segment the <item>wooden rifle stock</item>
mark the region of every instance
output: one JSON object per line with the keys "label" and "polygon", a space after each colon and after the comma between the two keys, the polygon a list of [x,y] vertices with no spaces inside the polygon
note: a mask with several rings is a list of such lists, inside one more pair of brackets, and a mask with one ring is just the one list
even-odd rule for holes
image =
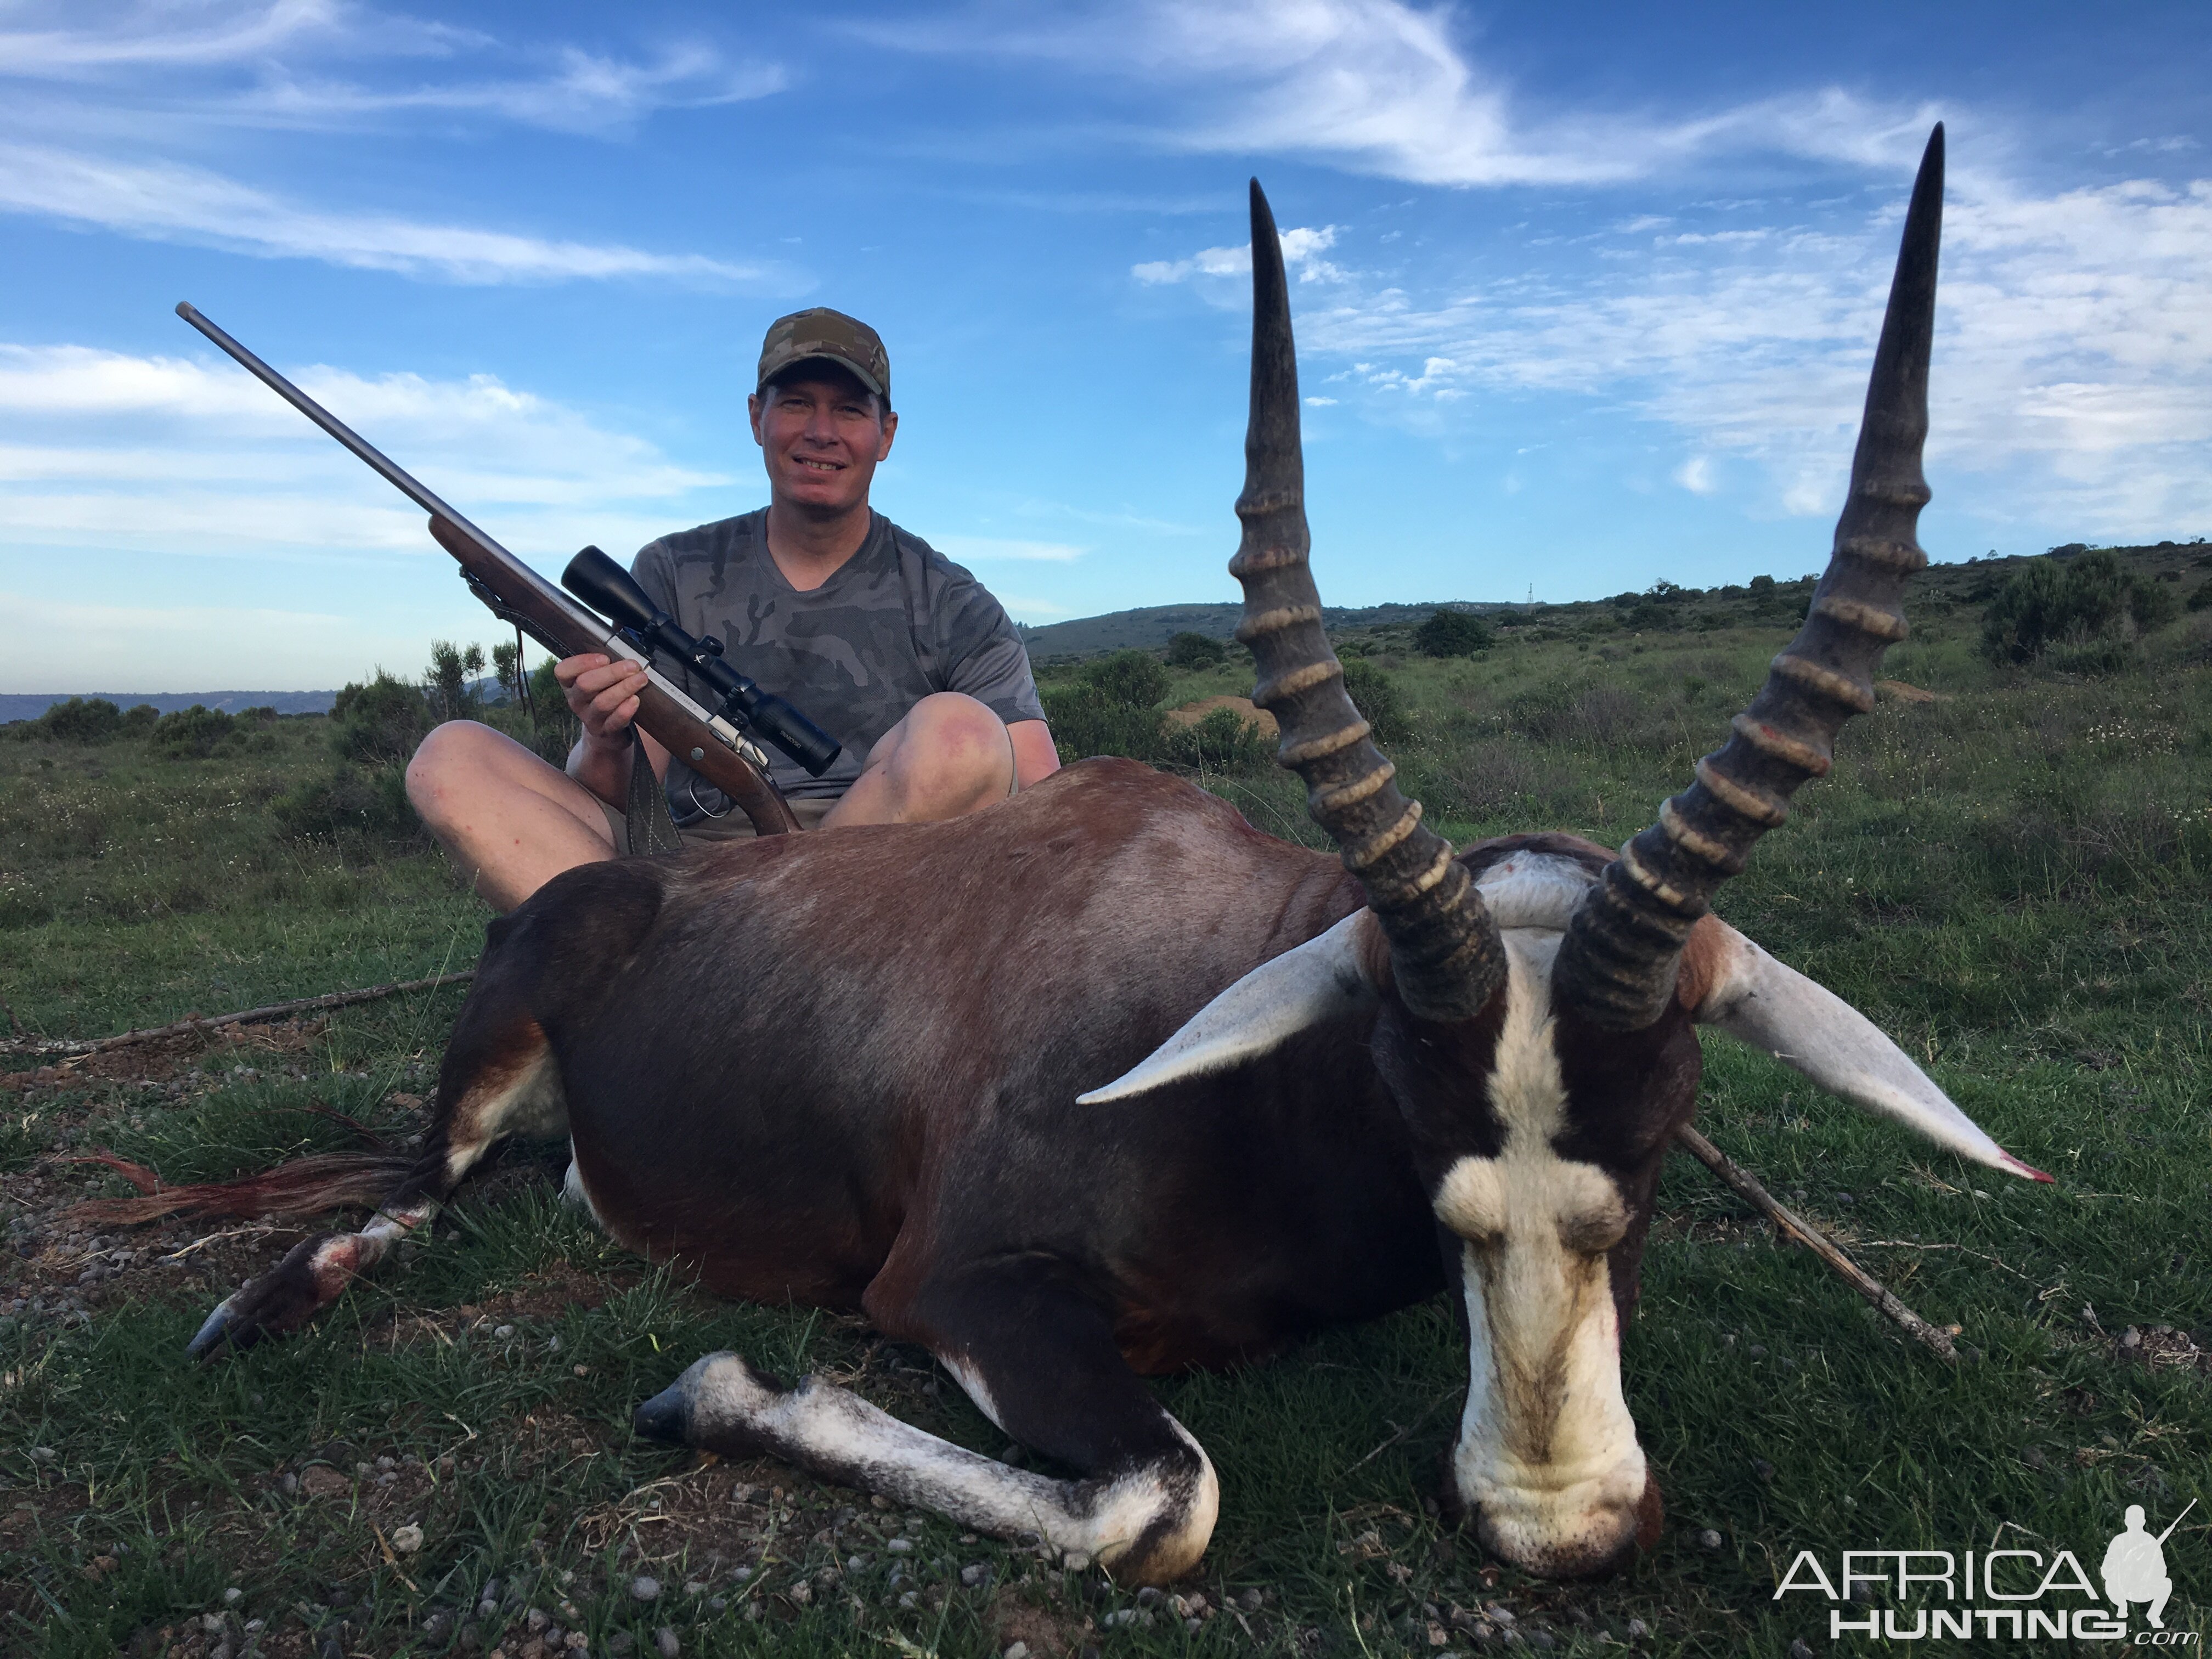
{"label": "wooden rifle stock", "polygon": [[[800,828],[787,802],[763,773],[718,735],[694,710],[650,681],[640,692],[635,724],[734,803],[762,836],[792,832]],[[535,584],[514,580],[509,568],[442,516],[434,513],[430,520],[431,536],[459,563],[471,589],[495,613],[520,625],[562,657],[598,653],[616,659],[641,654],[622,651],[619,640],[605,640],[578,628],[566,605],[550,603]]]}

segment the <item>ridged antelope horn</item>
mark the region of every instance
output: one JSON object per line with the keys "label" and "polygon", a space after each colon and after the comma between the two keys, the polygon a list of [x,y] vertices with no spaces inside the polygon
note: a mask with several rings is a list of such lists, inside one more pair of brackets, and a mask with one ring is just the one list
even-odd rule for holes
{"label": "ridged antelope horn", "polygon": [[1733,724],[1729,742],[1698,763],[1692,787],[1662,804],[1657,822],[1626,844],[1573,915],[1553,970],[1553,990],[1561,1005],[1607,1030],[1640,1030],[1658,1019],[1672,994],[1682,943],[1723,881],[1744,869],[1753,842],[1786,819],[1790,795],[1803,783],[1831,770],[1834,739],[1846,720],[1875,707],[1873,679],[1885,650],[1908,633],[1899,604],[1905,580],[1929,562],[1915,539],[1917,515],[1930,496],[1922,470],[1944,173],[1944,132],[1940,123],[1931,134],[1911,196],[1833,552],[1799,635],[1771,664],[1765,688]]}
{"label": "ridged antelope horn", "polygon": [[1328,641],[1309,564],[1310,535],[1304,512],[1297,368],[1282,253],[1269,205],[1255,179],[1250,186],[1255,304],[1247,481],[1235,508],[1243,526],[1240,549],[1228,567],[1245,590],[1243,620],[1236,634],[1255,653],[1258,678],[1253,702],[1274,714],[1281,729],[1278,759],[1305,781],[1311,815],[1334,839],[1391,944],[1394,981],[1407,1007],[1420,1018],[1442,1022],[1464,1021],[1480,1011],[1503,979],[1503,948],[1484,902],[1447,842],[1421,823],[1421,805],[1404,798],[1343,685],[1342,669]]}

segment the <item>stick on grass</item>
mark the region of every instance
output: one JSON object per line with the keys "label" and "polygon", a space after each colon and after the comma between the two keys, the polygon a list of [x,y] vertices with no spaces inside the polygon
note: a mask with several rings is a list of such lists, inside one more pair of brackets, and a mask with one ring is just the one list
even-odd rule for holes
{"label": "stick on grass", "polygon": [[1956,1361],[1958,1353],[1948,1334],[1925,1321],[1859,1267],[1820,1231],[1776,1200],[1761,1184],[1686,1123],[1675,1130],[1677,1142],[1715,1174],[1722,1182],[1766,1215],[1786,1237],[1793,1237],[1826,1263],[1873,1306],[1947,1361]]}
{"label": "stick on grass", "polygon": [[210,1018],[191,1018],[165,1026],[133,1030],[100,1039],[16,1040],[5,1045],[7,1052],[40,1055],[81,1056],[180,1036],[207,1032],[235,1024],[263,1023],[302,1012],[338,1007],[420,990],[431,989],[471,981],[475,969],[466,969],[422,979],[325,994]]}

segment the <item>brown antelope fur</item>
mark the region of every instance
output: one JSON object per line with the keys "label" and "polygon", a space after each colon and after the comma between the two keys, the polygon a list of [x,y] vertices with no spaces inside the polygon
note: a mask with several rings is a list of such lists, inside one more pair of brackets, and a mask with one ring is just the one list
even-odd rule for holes
{"label": "brown antelope fur", "polygon": [[[1606,1571],[1656,1536],[1662,1500],[1624,1404],[1620,1367],[1662,1159],[1696,1102],[1703,1022],[1776,1053],[1820,1085],[1980,1162],[2030,1177],[1861,1015],[1728,928],[1653,869],[1707,856],[1730,874],[1740,854],[1669,807],[1663,848],[1635,862],[1571,835],[1511,836],[1452,852],[1401,794],[1343,689],[1306,562],[1295,364],[1280,251],[1255,184],[1254,392],[1239,574],[1266,704],[1343,860],[1268,838],[1197,787],[1123,759],[1089,759],[988,810],[943,823],[828,830],[570,870],[495,924],[444,1062],[428,1145],[362,1232],[317,1237],[216,1310],[192,1346],[202,1354],[301,1326],[443,1200],[503,1134],[568,1134],[572,1188],[613,1237],[734,1297],[848,1308],[939,1356],[994,1422],[1073,1475],[1024,1471],[952,1447],[816,1378],[787,1386],[729,1353],[702,1358],[637,1412],[639,1431],[713,1450],[768,1451],[826,1476],[1157,1582],[1191,1569],[1213,1528],[1220,1483],[1204,1450],[1153,1399],[1139,1376],[1261,1358],[1325,1324],[1371,1318],[1449,1288],[1465,1305],[1470,1382],[1443,1494],[1504,1559],[1555,1577]],[[1932,144],[1899,263],[1910,328],[1886,331],[1863,451],[1902,477],[1931,303],[1941,145]],[[1772,826],[1787,789],[1737,761],[1698,787]],[[1836,555],[1905,562],[1896,545],[1864,542]],[[1753,721],[1751,750],[1784,741]]]}

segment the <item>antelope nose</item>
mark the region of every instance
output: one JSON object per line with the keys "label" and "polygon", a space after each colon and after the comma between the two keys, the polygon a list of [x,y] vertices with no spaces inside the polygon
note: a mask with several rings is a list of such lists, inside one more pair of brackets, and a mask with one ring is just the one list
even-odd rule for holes
{"label": "antelope nose", "polygon": [[1560,1510],[1556,1504],[1496,1497],[1473,1507],[1477,1537],[1488,1551],[1522,1571],[1555,1580],[1606,1577],[1629,1567],[1640,1550],[1656,1547],[1663,1529],[1663,1505],[1657,1484],[1648,1477],[1639,1495],[1632,1503],[1604,1502],[1577,1511]]}

